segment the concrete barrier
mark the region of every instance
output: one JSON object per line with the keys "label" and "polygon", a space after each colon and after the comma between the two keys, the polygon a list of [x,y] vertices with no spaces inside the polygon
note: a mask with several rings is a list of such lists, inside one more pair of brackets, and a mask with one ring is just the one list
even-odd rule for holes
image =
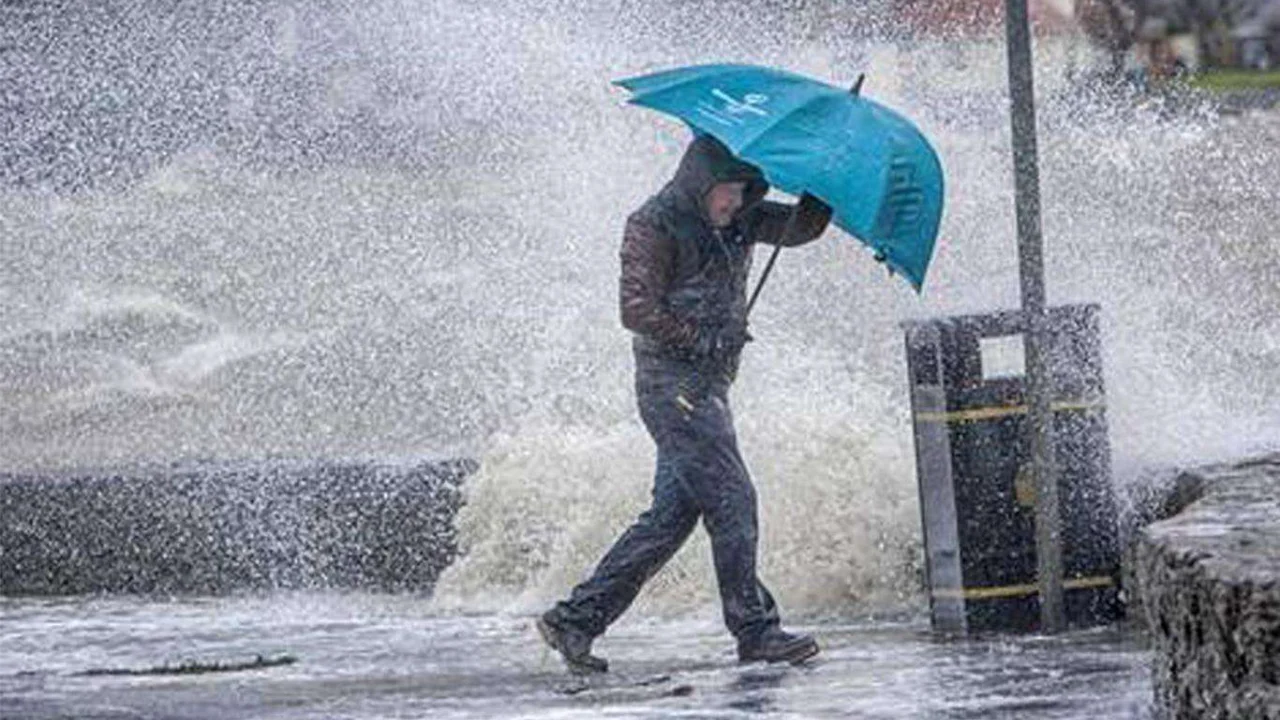
{"label": "concrete barrier", "polygon": [[53,476],[0,475],[0,595],[62,595],[107,592],[198,594],[221,594],[240,590],[322,587],[359,587],[386,590],[430,590],[438,574],[457,554],[453,518],[462,501],[461,482],[477,465],[466,460],[398,465],[371,463],[209,463],[123,472],[90,472]]}
{"label": "concrete barrier", "polygon": [[1154,685],[1158,718],[1280,719],[1280,453],[1240,463],[1208,467],[1185,472],[1175,486],[1186,500],[1198,496],[1174,517],[1151,523],[1137,532],[1126,556],[1132,596],[1131,614],[1146,626],[1152,640]]}

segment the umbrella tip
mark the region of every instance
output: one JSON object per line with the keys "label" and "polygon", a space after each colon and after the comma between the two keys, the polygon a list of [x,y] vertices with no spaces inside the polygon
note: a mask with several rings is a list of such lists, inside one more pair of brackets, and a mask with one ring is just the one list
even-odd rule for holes
{"label": "umbrella tip", "polygon": [[865,73],[861,73],[857,79],[850,92],[854,95],[859,95],[864,81],[866,76]]}

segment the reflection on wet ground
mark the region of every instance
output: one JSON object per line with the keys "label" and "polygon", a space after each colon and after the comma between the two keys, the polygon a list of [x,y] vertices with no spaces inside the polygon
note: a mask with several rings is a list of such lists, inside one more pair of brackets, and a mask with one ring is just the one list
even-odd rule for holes
{"label": "reflection on wet ground", "polygon": [[[585,680],[565,675],[556,658],[544,652],[528,618],[508,615],[438,616],[421,597],[356,594],[295,594],[213,599],[96,598],[0,601],[4,641],[0,646],[0,718],[87,718],[527,718],[770,717],[781,718],[1150,718],[1149,656],[1136,639],[1118,627],[1079,631],[1056,637],[998,637],[964,640],[935,639],[925,621],[810,624],[804,629],[818,636],[825,649],[819,661],[804,667],[737,665],[731,642],[721,628],[708,621],[641,619],[622,623],[596,645],[615,668],[609,675]],[[295,664],[242,672],[143,676],[82,676],[89,669],[144,669],[193,661],[238,663],[287,654],[299,658]]]}

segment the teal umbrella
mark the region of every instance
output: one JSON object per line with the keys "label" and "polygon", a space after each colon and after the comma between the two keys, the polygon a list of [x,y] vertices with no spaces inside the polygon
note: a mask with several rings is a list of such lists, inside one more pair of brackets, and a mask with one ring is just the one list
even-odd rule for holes
{"label": "teal umbrella", "polygon": [[719,64],[685,67],[614,82],[632,93],[630,103],[658,110],[685,121],[695,133],[712,135],[744,160],[760,168],[770,184],[796,196],[808,192],[832,206],[835,224],[869,246],[890,269],[904,276],[919,292],[931,259],[943,207],[943,172],[936,153],[921,132],[901,115],[852,91],[785,71],[743,64]]}

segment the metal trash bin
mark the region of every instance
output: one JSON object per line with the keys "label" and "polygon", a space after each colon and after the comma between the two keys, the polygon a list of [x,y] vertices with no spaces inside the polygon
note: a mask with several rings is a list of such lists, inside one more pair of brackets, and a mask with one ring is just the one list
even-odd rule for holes
{"label": "metal trash bin", "polygon": [[[904,323],[932,621],[934,629],[945,632],[1032,631],[1040,626],[1034,515],[1035,488],[1030,465],[1030,438],[1022,360],[1024,321],[1020,311]],[[1050,308],[1047,337],[1055,461],[1062,519],[1064,610],[1068,624],[1082,626],[1110,622],[1123,615],[1118,593],[1120,565],[1116,506],[1111,484],[1097,304]]]}

